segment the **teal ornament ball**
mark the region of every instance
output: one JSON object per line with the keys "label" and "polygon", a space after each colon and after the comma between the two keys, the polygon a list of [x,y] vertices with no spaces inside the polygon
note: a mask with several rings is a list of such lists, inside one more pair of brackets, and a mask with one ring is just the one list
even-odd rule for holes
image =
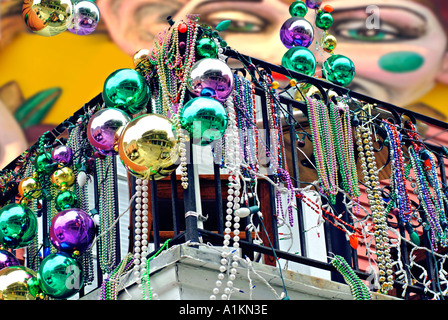
{"label": "teal ornament ball", "polygon": [[295,0],[289,7],[289,12],[292,18],[293,17],[305,17],[305,16],[307,13],[308,9],[305,3],[300,0]]}
{"label": "teal ornament ball", "polygon": [[327,30],[332,26],[333,22],[333,18],[330,12],[321,11],[316,15],[315,24],[318,28],[319,28],[323,30]]}
{"label": "teal ornament ball", "polygon": [[55,299],[67,299],[78,293],[84,282],[84,278],[81,267],[77,260],[65,253],[59,252],[57,253],[53,253],[47,256],[41,263],[38,273],[39,284],[44,294]]}
{"label": "teal ornament ball", "polygon": [[219,101],[209,97],[198,97],[188,101],[181,110],[180,115],[181,127],[187,131],[190,135],[194,144],[205,146],[222,137],[227,127],[228,118],[226,109],[224,107]]}
{"label": "teal ornament ball", "polygon": [[199,39],[196,44],[196,51],[197,57],[198,59],[207,58],[215,58],[217,57],[218,49],[216,44],[214,40],[210,38],[206,37],[202,37],[204,38]]}
{"label": "teal ornament ball", "polygon": [[69,190],[65,190],[60,192],[59,193],[56,197],[55,202],[55,208],[59,211],[60,211],[71,208],[76,208],[78,205],[78,198],[76,194],[73,191]]}
{"label": "teal ornament ball", "polygon": [[36,216],[32,210],[23,205],[14,203],[5,206],[0,209],[0,245],[10,249],[15,249],[24,247],[30,244],[35,237],[37,233],[38,224]]}
{"label": "teal ornament ball", "polygon": [[281,65],[286,68],[309,76],[313,76],[315,72],[317,63],[314,55],[308,48],[302,47],[292,47],[283,55]]}
{"label": "teal ornament ball", "polygon": [[143,110],[149,102],[150,96],[150,89],[144,77],[135,70],[127,68],[117,70],[110,74],[105,81],[102,94],[104,102],[107,107],[116,107],[125,111],[130,114],[135,114]]}
{"label": "teal ornament ball", "polygon": [[353,79],[355,75],[355,67],[353,63],[350,59],[345,56],[341,55],[332,55],[324,62],[322,70],[323,77],[333,83],[344,87],[350,84]]}

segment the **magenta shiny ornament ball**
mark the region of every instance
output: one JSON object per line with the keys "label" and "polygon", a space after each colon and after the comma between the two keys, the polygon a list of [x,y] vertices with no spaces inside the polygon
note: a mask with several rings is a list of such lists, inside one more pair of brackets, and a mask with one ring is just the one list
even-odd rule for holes
{"label": "magenta shiny ornament ball", "polygon": [[73,152],[71,148],[65,145],[59,145],[53,149],[51,156],[54,161],[58,163],[66,165],[70,163],[71,163],[73,156]]}
{"label": "magenta shiny ornament ball", "polygon": [[10,252],[6,250],[0,250],[0,270],[1,270],[8,267],[14,266],[18,266],[21,264],[20,263],[16,257]]}
{"label": "magenta shiny ornament ball", "polygon": [[96,235],[96,228],[93,220],[89,215],[79,208],[70,208],[60,212],[52,219],[50,227],[50,240],[57,250],[60,251],[71,254],[77,251],[81,253],[85,252],[92,244]]}
{"label": "magenta shiny ornament ball", "polygon": [[187,80],[187,87],[192,94],[199,97],[205,88],[206,89],[215,92],[214,98],[219,101],[224,102],[233,90],[234,78],[231,68],[224,62],[215,58],[205,58],[196,62],[192,67]]}
{"label": "magenta shiny ornament ball", "polygon": [[120,135],[125,126],[129,123],[131,119],[129,115],[121,109],[113,108],[103,108],[92,115],[87,127],[87,137],[91,145],[100,153],[107,156],[116,155],[118,154],[116,147],[120,137]]}
{"label": "magenta shiny ornament ball", "polygon": [[284,46],[289,49],[289,48],[298,46],[305,47],[309,47],[313,41],[314,37],[314,29],[310,22],[308,22],[305,18],[299,17],[291,17],[284,22],[280,30],[280,38]]}

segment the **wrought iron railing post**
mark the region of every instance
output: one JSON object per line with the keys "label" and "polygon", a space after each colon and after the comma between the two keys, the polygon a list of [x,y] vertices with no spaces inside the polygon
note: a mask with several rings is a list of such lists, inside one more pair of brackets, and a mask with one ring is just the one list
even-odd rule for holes
{"label": "wrought iron railing post", "polygon": [[194,168],[194,159],[193,155],[192,140],[188,141],[190,147],[187,151],[187,156],[190,161],[187,161],[187,167],[188,187],[184,191],[184,197],[185,219],[185,241],[199,242],[198,221],[198,217],[196,212],[196,208]]}

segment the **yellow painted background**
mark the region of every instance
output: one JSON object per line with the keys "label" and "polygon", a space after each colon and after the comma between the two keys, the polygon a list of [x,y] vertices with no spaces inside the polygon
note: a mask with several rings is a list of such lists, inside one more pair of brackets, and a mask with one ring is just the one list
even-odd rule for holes
{"label": "yellow painted background", "polygon": [[0,86],[10,81],[16,81],[19,85],[25,98],[29,97],[38,92],[53,87],[62,87],[62,94],[52,109],[45,118],[43,123],[50,124],[59,124],[90,100],[102,91],[103,84],[108,75],[117,69],[124,68],[133,68],[132,58],[122,52],[104,33],[85,36],[77,36],[67,31],[59,35],[49,38],[27,33],[23,33],[18,36],[0,52]]}

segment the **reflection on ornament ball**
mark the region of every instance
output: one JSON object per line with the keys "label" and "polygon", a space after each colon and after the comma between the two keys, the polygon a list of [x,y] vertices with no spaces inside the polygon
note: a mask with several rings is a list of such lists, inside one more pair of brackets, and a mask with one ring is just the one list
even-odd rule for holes
{"label": "reflection on ornament ball", "polygon": [[313,76],[315,72],[317,63],[314,54],[308,49],[304,47],[292,47],[283,55],[281,64],[284,67],[291,70],[308,75],[309,76]]}
{"label": "reflection on ornament ball", "polygon": [[55,208],[59,211],[66,209],[77,207],[78,203],[78,199],[76,195],[73,191],[69,190],[63,190],[56,196],[55,203]]}
{"label": "reflection on ornament ball", "polygon": [[323,77],[335,84],[342,86],[346,86],[351,83],[355,75],[355,67],[352,61],[348,58],[342,55],[332,55],[324,62],[322,70]]}
{"label": "reflection on ornament ball", "polygon": [[112,155],[118,155],[117,146],[120,135],[125,126],[131,121],[131,117],[125,112],[119,109],[113,108],[105,108],[98,111],[94,114],[92,116],[88,123],[87,130],[87,136],[90,143],[94,148],[102,154],[107,156]]}
{"label": "reflection on ornament ball", "polygon": [[179,148],[176,129],[173,126],[172,122],[167,118],[161,115],[155,114],[144,114],[130,121],[121,134],[118,146],[118,150],[121,161],[131,174],[138,178],[151,179],[159,179],[161,171],[166,174],[167,167],[175,169],[179,156]]}
{"label": "reflection on ornament ball", "polygon": [[81,253],[85,252],[91,245],[95,237],[95,225],[93,219],[86,213],[82,210],[77,208],[71,208],[62,211],[52,218],[50,229],[50,240],[57,250],[71,254],[78,250]]}
{"label": "reflection on ornament ball", "polygon": [[22,12],[23,18],[28,28],[35,33],[45,37],[54,36],[66,31],[68,27],[72,24],[73,16],[74,6],[71,0],[55,0],[51,1],[45,0],[25,0],[22,7]]}
{"label": "reflection on ornament ball", "polygon": [[228,118],[226,110],[222,104],[214,99],[206,97],[197,97],[187,102],[184,106],[180,113],[181,125],[183,129],[187,130],[192,138],[193,143],[203,146],[209,144],[215,140],[221,138],[226,130]]}
{"label": "reflection on ornament ball", "polygon": [[90,34],[95,31],[99,21],[100,17],[100,12],[97,6],[93,1],[84,0],[76,3],[74,6],[73,20],[72,23],[68,29],[71,33],[79,35],[86,35]]}
{"label": "reflection on ornament ball", "polygon": [[63,167],[59,169],[58,169],[52,174],[51,179],[54,185],[63,190],[69,188],[74,184],[75,180],[75,176],[73,170],[69,167]]}
{"label": "reflection on ornament ball", "polygon": [[32,270],[26,267],[22,266],[12,266],[0,270],[0,300],[35,300],[42,292],[38,284],[37,274]]}
{"label": "reflection on ornament ball", "polygon": [[1,250],[0,248],[0,270],[1,270],[8,267],[16,266],[20,265],[20,263],[16,257],[10,252],[6,250]]}
{"label": "reflection on ornament ball", "polygon": [[67,254],[62,252],[54,253],[47,256],[41,263],[38,273],[39,284],[43,292],[50,297],[57,299],[66,299],[71,297],[77,293],[83,285],[84,281],[84,276],[82,272],[80,264],[73,258]]}
{"label": "reflection on ornament ball", "polygon": [[23,205],[13,203],[5,206],[0,209],[0,244],[10,249],[22,248],[30,244],[36,235],[38,224],[36,216],[29,208]]}
{"label": "reflection on ornament ball", "polygon": [[105,103],[107,107],[117,107],[131,114],[137,113],[143,110],[149,102],[150,96],[150,89],[144,77],[135,70],[127,68],[121,69],[115,71],[108,76],[104,84],[102,95]]}
{"label": "reflection on ornament ball", "polygon": [[32,177],[27,177],[23,179],[22,179],[20,183],[19,182],[18,191],[20,196],[28,199],[32,198],[37,199],[41,194],[41,188],[36,180]]}
{"label": "reflection on ornament ball", "polygon": [[215,58],[217,57],[218,49],[216,44],[214,40],[210,38],[206,37],[202,37],[204,38],[199,39],[196,44],[196,53],[199,59],[206,58]]}
{"label": "reflection on ornament ball", "polygon": [[51,155],[53,160],[58,163],[65,165],[66,165],[70,164],[73,156],[73,152],[71,148],[65,145],[57,145],[53,150]]}
{"label": "reflection on ornament ball", "polygon": [[214,90],[216,100],[223,101],[229,96],[233,89],[233,85],[234,79],[233,74],[229,66],[224,62],[215,58],[205,58],[198,61],[192,66],[187,82],[187,87],[191,93],[196,96],[200,96],[203,89],[207,88]]}
{"label": "reflection on ornament ball", "polygon": [[280,38],[285,47],[288,48],[294,47],[296,46],[307,47],[313,42],[314,36],[314,31],[313,27],[310,22],[305,19],[301,17],[291,17],[284,22],[280,30]]}

